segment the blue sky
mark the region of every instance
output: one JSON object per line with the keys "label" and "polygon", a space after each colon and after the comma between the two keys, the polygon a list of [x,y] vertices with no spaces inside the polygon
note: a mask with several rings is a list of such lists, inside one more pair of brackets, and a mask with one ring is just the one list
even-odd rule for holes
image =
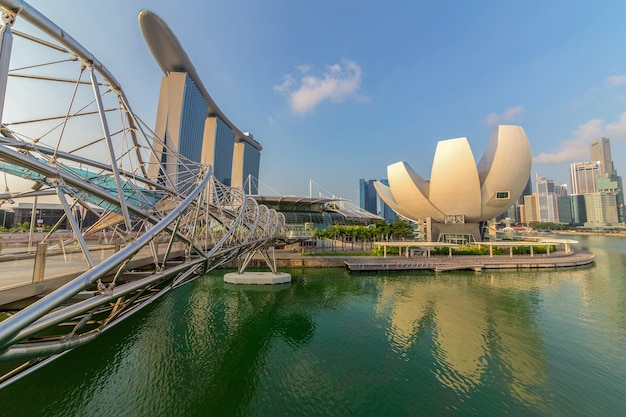
{"label": "blue sky", "polygon": [[532,174],[552,178],[559,184],[569,182],[569,163],[589,159],[589,142],[601,136],[610,137],[614,162],[620,175],[626,175],[626,36],[625,1],[527,1],[523,2],[409,1],[320,0],[313,2],[293,0],[233,1],[87,0],[31,0],[31,4],[90,50],[119,80],[136,113],[149,122],[155,118],[161,73],[141,36],[136,14],[145,7],[161,16],[178,37],[214,100],[232,122],[243,131],[250,131],[263,147],[260,172],[261,194],[307,195],[311,178],[325,192],[358,202],[359,178],[374,179],[385,178],[387,165],[403,160],[428,179],[437,141],[463,136],[469,139],[476,160],[480,160],[493,127],[498,123],[523,125],[534,155]]}

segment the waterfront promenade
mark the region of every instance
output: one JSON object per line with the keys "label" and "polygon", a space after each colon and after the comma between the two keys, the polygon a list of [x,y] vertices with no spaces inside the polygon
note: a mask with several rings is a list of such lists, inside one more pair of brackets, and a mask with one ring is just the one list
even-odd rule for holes
{"label": "waterfront promenade", "polygon": [[[429,270],[439,272],[458,270],[512,269],[575,267],[594,263],[595,256],[591,253],[558,251],[548,254],[523,255],[471,256],[390,256],[386,257],[372,256],[356,256],[351,252],[337,252],[330,255],[318,255],[287,250],[277,250],[275,253],[277,268],[293,268],[304,267],[323,268],[327,267],[344,268],[354,272]],[[58,248],[50,250],[45,257],[45,268],[41,279],[35,278],[35,263],[36,255],[34,249],[29,253],[26,245],[4,245],[0,258],[0,306],[14,305],[19,306],[21,301],[50,292],[68,282],[88,269],[83,254],[75,248],[69,247],[64,249]],[[100,263],[113,254],[116,249],[113,245],[94,243],[95,250],[91,252],[95,263]],[[250,267],[261,268],[266,267],[261,257],[250,262]],[[233,262],[226,267],[237,267]],[[145,259],[149,262],[150,256],[146,253]]]}
{"label": "waterfront promenade", "polygon": [[[567,254],[561,251],[554,252],[549,255],[529,255],[465,256],[456,255],[452,256],[441,255],[428,257],[422,256],[407,257],[403,256],[390,256],[386,257],[374,256],[355,256],[348,253],[343,254],[323,255],[303,254],[299,252],[276,251],[276,261],[278,268],[309,267],[346,267],[351,271],[389,271],[430,270],[440,272],[466,269],[478,271],[485,269],[516,269],[573,267],[591,264],[595,261],[595,254],[575,251]],[[253,266],[258,267],[263,265],[259,262]]]}

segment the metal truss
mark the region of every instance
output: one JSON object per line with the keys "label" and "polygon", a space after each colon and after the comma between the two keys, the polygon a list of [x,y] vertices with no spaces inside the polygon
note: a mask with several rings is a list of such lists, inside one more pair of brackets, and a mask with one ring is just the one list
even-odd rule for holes
{"label": "metal truss", "polygon": [[[3,23],[0,32],[0,170],[31,185],[31,189],[7,191],[0,199],[34,198],[36,208],[37,198],[53,195],[60,201],[73,236],[59,245],[77,244],[83,255],[86,270],[71,281],[0,322],[0,388],[27,374],[67,351],[91,341],[103,332],[168,291],[192,281],[204,272],[239,258],[248,260],[250,254],[273,246],[287,236],[284,215],[257,203],[240,189],[225,186],[213,177],[211,168],[188,160],[169,149],[132,110],[119,83],[95,57],[67,33],[25,2],[17,0],[0,0]],[[102,262],[96,262],[88,237],[95,234],[115,243],[115,251]],[[178,174],[169,177],[154,147],[155,143],[163,144],[169,158],[177,157]],[[98,217],[94,225],[83,227],[81,223],[87,212]]]}

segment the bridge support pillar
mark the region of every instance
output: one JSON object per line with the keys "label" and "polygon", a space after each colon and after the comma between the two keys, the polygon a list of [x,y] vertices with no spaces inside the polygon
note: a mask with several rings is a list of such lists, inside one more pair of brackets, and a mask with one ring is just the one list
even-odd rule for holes
{"label": "bridge support pillar", "polygon": [[[270,257],[266,249],[260,249],[248,253],[242,264],[235,273],[227,273],[224,277],[224,282],[232,284],[271,284],[269,285],[287,283],[291,282],[291,275],[287,273],[282,273],[277,270],[275,256]],[[253,257],[257,252],[262,255],[271,272],[245,272],[245,269]],[[274,255],[274,249],[272,246],[272,255]]]}
{"label": "bridge support pillar", "polygon": [[32,282],[35,283],[43,281],[45,268],[47,248],[47,243],[38,243],[36,247],[35,264],[34,262],[33,277]]}

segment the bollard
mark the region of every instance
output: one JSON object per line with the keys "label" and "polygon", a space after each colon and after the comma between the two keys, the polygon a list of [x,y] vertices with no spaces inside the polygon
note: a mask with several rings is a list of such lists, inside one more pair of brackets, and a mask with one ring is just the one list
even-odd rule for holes
{"label": "bollard", "polygon": [[38,243],[36,247],[35,264],[34,262],[33,276],[32,283],[43,282],[44,275],[47,247],[47,243]]}

